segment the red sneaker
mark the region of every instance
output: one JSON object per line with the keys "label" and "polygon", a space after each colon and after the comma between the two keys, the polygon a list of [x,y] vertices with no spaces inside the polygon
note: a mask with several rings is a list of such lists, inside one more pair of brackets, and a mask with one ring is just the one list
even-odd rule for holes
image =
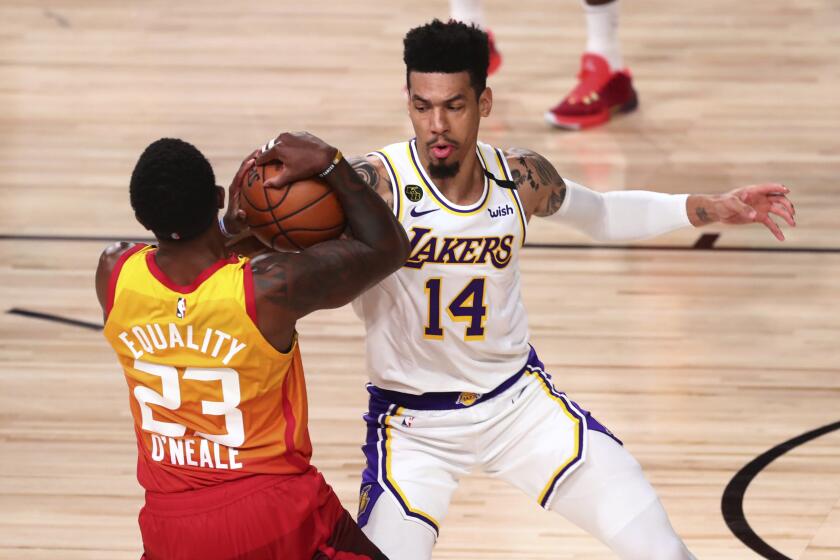
{"label": "red sneaker", "polygon": [[584,53],[581,60],[581,68],[578,75],[578,84],[559,104],[545,113],[545,118],[548,123],[556,127],[575,130],[596,126],[608,122],[613,113],[634,111],[638,104],[637,95],[632,85],[632,77],[628,69],[615,72],[611,71],[606,60],[598,54]]}
{"label": "red sneaker", "polygon": [[488,38],[489,52],[488,76],[492,75],[498,70],[502,62],[502,56],[496,47],[493,33],[488,30],[487,32]]}

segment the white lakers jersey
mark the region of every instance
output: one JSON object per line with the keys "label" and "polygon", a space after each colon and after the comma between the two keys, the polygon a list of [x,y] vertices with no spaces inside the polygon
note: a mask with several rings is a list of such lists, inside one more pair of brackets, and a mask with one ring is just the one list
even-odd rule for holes
{"label": "white lakers jersey", "polygon": [[[380,388],[414,394],[445,391],[470,392],[484,395],[525,366],[529,353],[529,336],[525,309],[520,294],[519,250],[524,241],[527,227],[523,208],[515,190],[499,186],[495,181],[485,179],[483,193],[476,203],[468,207],[453,204],[444,197],[420,163],[415,140],[391,145],[370,155],[378,157],[388,172],[393,189],[395,213],[405,229],[411,244],[410,257],[402,268],[372,288],[354,302],[354,307],[366,325],[367,361],[371,383]],[[501,151],[478,142],[477,151],[481,165],[498,179],[511,180],[510,171]]]}

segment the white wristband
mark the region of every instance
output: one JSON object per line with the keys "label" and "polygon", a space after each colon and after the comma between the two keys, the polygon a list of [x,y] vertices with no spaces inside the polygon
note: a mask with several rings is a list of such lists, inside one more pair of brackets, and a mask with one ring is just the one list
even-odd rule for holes
{"label": "white wristband", "polygon": [[225,238],[230,239],[234,237],[234,234],[229,233],[226,228],[224,224],[224,216],[221,216],[218,221],[219,225],[219,229],[222,234]]}

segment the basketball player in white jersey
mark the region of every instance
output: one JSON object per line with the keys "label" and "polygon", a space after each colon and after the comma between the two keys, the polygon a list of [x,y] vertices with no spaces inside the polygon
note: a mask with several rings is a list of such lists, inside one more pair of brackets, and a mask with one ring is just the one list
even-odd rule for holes
{"label": "basketball player in white jersey", "polygon": [[[678,228],[718,221],[732,224],[763,223],[781,240],[784,236],[768,214],[774,213],[795,225],[786,187],[774,184],[748,186],[719,196],[673,195],[641,191],[598,193],[562,178],[545,158],[528,150],[510,149],[505,152],[477,141],[480,119],[490,114],[493,93],[486,87],[487,35],[461,23],[436,21],[408,32],[405,43],[410,116],[417,138],[375,151],[355,164],[357,171],[387,200],[407,232],[412,248],[405,266],[362,295],[354,304],[366,324],[370,407],[358,522],[371,540],[392,560],[428,560],[460,476],[478,469],[520,488],[543,507],[562,514],[609,546],[621,559],[691,559],[637,462],[608,430],[557,388],[530,344],[526,314],[520,294],[519,251],[525,239],[528,221],[533,215],[569,224],[600,240],[623,241],[658,235]],[[276,157],[269,149],[258,160],[259,164]]]}

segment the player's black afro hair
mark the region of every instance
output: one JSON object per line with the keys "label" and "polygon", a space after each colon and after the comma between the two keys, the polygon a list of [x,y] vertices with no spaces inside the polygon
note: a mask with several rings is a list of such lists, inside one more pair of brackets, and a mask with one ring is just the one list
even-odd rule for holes
{"label": "player's black afro hair", "polygon": [[203,233],[216,220],[218,212],[215,177],[210,163],[196,147],[180,139],[162,138],[149,145],[139,158],[131,176],[130,185],[130,201],[138,221],[162,240],[185,240]]}
{"label": "player's black afro hair", "polygon": [[412,71],[427,73],[456,73],[465,71],[469,73],[471,85],[478,96],[486,89],[487,71],[489,60],[488,34],[475,26],[452,20],[445,23],[436,19],[428,24],[411,29],[404,38],[404,61],[406,65],[406,80]]}

